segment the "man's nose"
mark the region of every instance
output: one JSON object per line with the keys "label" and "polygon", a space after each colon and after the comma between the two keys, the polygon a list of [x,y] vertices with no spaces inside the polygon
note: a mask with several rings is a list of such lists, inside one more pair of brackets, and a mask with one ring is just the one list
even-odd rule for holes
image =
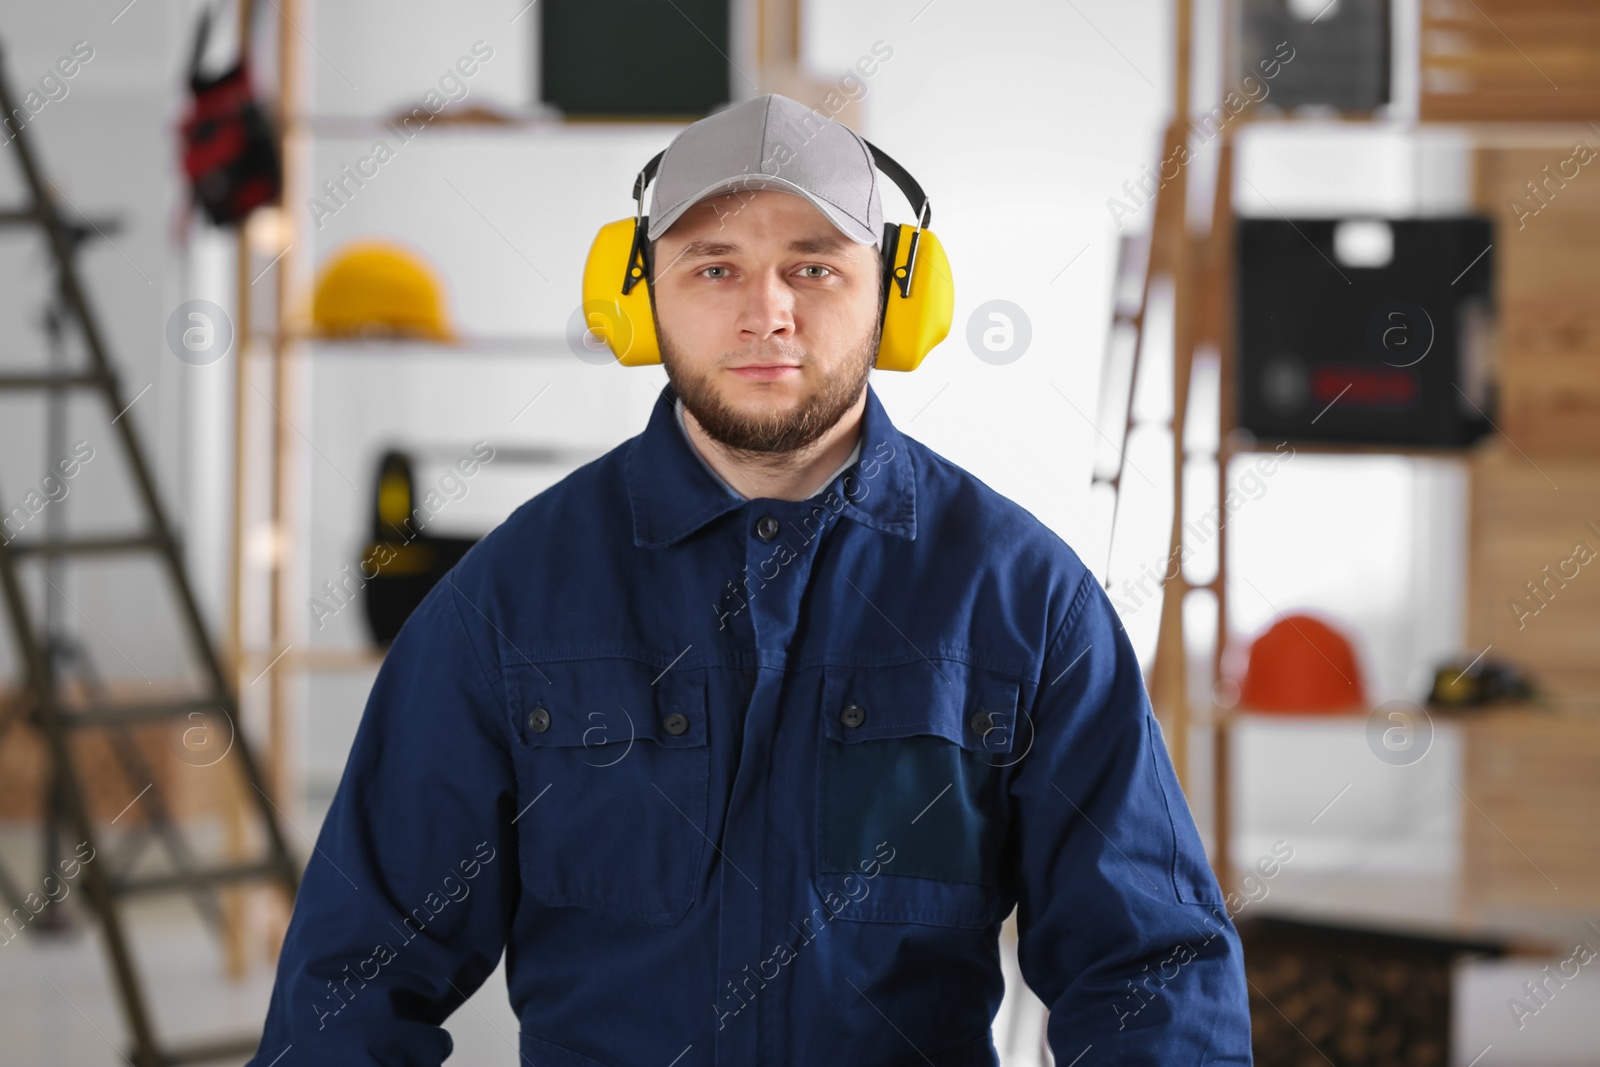
{"label": "man's nose", "polygon": [[758,340],[773,336],[788,337],[794,333],[794,292],[785,280],[775,272],[765,272],[754,278],[745,290],[739,325],[741,332],[753,335]]}

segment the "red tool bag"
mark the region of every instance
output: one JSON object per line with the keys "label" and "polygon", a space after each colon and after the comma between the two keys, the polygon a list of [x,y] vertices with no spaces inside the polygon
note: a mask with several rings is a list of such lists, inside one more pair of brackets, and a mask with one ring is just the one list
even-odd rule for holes
{"label": "red tool bag", "polygon": [[188,76],[192,95],[191,107],[182,123],[183,167],[191,183],[193,197],[215,225],[229,225],[243,220],[258,206],[278,202],[281,192],[281,169],[274,132],[254,97],[251,87],[247,54],[243,53],[232,68],[214,79],[202,76],[199,67],[209,34],[212,13],[208,8],[201,15]]}

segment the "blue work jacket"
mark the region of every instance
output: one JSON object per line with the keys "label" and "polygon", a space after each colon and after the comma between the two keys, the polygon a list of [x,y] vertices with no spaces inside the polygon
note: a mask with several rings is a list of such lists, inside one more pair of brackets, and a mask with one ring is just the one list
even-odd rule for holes
{"label": "blue work jacket", "polygon": [[256,1066],[441,1064],[452,1045],[441,1024],[494,970],[503,950],[523,1062],[541,1067],[995,1067],[991,1026],[1004,992],[998,931],[1016,906],[1021,974],[1049,1008],[1048,1039],[1059,1066],[1249,1064],[1250,1034],[1241,950],[1150,709],[1136,657],[1103,589],[1069,546],[1021,507],[894,427],[869,386],[858,460],[810,500],[742,499],[708,471],[676,423],[667,385],[643,432],[526,502],[468,553],[407,620],[381,666],[292,913]]}

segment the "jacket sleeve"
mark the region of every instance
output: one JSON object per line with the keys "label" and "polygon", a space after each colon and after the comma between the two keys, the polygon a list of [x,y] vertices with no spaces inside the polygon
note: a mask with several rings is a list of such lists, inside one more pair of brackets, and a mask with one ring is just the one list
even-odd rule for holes
{"label": "jacket sleeve", "polygon": [[1024,979],[1049,1008],[1048,1039],[1054,1058],[1064,1067],[1092,1046],[1094,1062],[1147,1065],[1250,1064],[1250,1022],[1240,942],[1207,861],[1149,704],[1136,656],[1109,600],[1092,574],[1085,572],[1047,652],[1030,715],[1017,725],[1017,747],[1026,751],[1015,763],[1010,787],[1016,828],[1012,858],[1018,894],[1019,965]]}
{"label": "jacket sleeve", "polygon": [[248,1067],[312,1065],[440,1065],[452,1050],[451,1037],[440,1025],[493,972],[502,953],[520,887],[512,823],[515,788],[494,645],[480,636],[489,624],[452,580],[459,567],[438,583],[403,626],[378,671],[337,790],[307,865],[283,946],[261,1045]]}

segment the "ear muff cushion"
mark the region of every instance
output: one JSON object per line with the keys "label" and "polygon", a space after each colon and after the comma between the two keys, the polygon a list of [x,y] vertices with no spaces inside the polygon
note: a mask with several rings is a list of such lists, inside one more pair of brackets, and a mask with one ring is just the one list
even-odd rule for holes
{"label": "ear muff cushion", "polygon": [[894,239],[893,264],[886,272],[886,300],[878,357],[875,365],[879,370],[914,371],[930,350],[947,336],[952,322],[954,299],[953,282],[947,257],[938,238],[931,230],[923,229],[919,236],[910,294],[901,296],[898,280],[906,265],[914,226],[898,224],[898,237]]}
{"label": "ear muff cushion", "polygon": [[647,281],[642,277],[625,296],[621,289],[633,244],[635,219],[630,217],[602,226],[594,239],[585,264],[582,286],[583,312],[590,331],[603,339],[621,364],[632,366],[660,363],[660,355]]}

